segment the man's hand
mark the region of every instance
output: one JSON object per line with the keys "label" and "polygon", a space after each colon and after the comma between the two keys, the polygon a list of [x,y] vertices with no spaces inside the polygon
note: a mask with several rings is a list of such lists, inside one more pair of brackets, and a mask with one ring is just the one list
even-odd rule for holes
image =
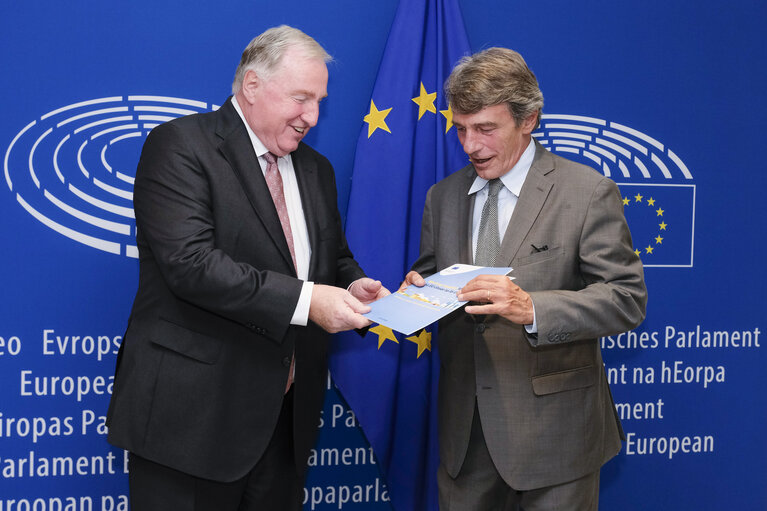
{"label": "man's hand", "polygon": [[401,291],[410,285],[414,284],[419,287],[423,287],[425,285],[425,281],[422,276],[418,273],[414,271],[411,271],[406,275],[405,279],[400,286],[399,291]]}
{"label": "man's hand", "polygon": [[314,284],[312,292],[309,314],[309,319],[328,332],[333,333],[347,330],[363,328],[370,325],[371,321],[360,315],[370,311],[370,307],[363,304],[349,292],[343,289],[328,285]]}
{"label": "man's hand", "polygon": [[480,275],[473,279],[460,290],[457,296],[458,300],[483,303],[485,305],[472,305],[465,308],[466,312],[470,314],[496,314],[502,316],[516,324],[527,325],[533,324],[534,318],[533,305],[529,294],[511,281],[508,277],[499,275]]}
{"label": "man's hand", "polygon": [[390,291],[384,287],[380,281],[379,281],[364,277],[354,281],[348,288],[349,292],[363,304],[368,304],[386,296],[390,294]]}

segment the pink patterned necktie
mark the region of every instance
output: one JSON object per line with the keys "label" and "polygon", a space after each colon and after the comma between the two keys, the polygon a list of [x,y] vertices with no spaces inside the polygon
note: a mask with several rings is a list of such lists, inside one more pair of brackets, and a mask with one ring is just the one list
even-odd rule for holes
{"label": "pink patterned necktie", "polygon": [[[279,217],[280,221],[290,252],[294,267],[297,269],[293,237],[284,194],[282,178],[278,168],[276,156],[269,151],[263,155],[267,162],[267,166],[265,174],[265,178],[272,198]],[[295,368],[295,354],[292,354],[288,378],[285,390],[286,394],[293,383]]]}
{"label": "pink patterned necktie", "polygon": [[280,221],[291,255],[294,267],[297,269],[294,244],[283,188],[283,182],[278,168],[276,156],[269,151],[263,155],[267,162],[267,166],[265,174],[265,178],[272,198],[278,214]]}

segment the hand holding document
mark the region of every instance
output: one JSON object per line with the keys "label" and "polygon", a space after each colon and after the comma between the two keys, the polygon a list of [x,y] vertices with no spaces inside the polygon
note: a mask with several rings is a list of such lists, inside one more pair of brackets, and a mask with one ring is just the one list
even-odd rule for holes
{"label": "hand holding document", "polygon": [[482,267],[463,264],[455,264],[431,276],[425,278],[426,284],[422,287],[412,285],[369,304],[372,310],[362,315],[374,322],[386,326],[404,334],[409,335],[427,326],[466,304],[467,302],[457,300],[457,292],[470,281],[479,275],[506,275],[513,269],[509,267]]}

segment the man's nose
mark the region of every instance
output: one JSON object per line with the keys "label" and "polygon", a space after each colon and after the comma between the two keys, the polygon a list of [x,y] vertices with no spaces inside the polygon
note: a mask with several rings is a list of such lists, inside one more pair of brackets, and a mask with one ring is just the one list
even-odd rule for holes
{"label": "man's nose", "polygon": [[301,116],[302,120],[309,126],[312,127],[316,125],[318,121],[319,113],[319,102],[308,101],[310,102],[305,103],[305,107],[303,112]]}
{"label": "man's nose", "polygon": [[476,136],[473,132],[467,130],[464,135],[463,139],[462,144],[463,149],[466,154],[470,155],[480,149],[480,145]]}

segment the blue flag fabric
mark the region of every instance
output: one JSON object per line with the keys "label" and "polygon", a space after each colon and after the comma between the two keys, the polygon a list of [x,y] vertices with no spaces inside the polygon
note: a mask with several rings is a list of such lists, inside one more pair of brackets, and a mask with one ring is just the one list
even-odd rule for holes
{"label": "blue flag fabric", "polygon": [[[391,290],[396,290],[419,251],[421,218],[425,197],[430,186],[468,163],[452,127],[452,114],[442,92],[444,82],[457,61],[470,51],[457,0],[400,0],[357,145],[347,217],[346,235],[358,261],[371,277],[379,279]],[[364,339],[353,332],[336,336],[330,358],[331,372],[337,386],[354,412],[375,453],[388,486],[393,508],[397,511],[437,510],[436,474],[438,463],[436,413],[436,390],[439,366],[436,344],[429,330],[406,337],[380,325],[374,325]]]}

